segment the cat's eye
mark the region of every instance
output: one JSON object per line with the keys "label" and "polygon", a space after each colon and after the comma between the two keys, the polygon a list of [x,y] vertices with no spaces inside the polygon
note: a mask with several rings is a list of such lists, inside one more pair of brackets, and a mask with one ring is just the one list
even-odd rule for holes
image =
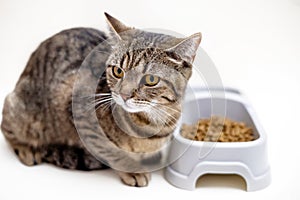
{"label": "cat's eye", "polygon": [[144,84],[147,86],[153,86],[157,85],[160,80],[161,79],[157,76],[151,75],[146,75],[144,78]]}
{"label": "cat's eye", "polygon": [[112,70],[113,74],[115,77],[120,79],[121,78],[124,76],[124,72],[121,68],[114,66],[113,65]]}

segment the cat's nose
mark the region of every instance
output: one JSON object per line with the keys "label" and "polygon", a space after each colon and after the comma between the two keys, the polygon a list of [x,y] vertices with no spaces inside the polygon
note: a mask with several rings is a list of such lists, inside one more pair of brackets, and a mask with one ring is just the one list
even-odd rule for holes
{"label": "cat's nose", "polygon": [[121,98],[125,101],[129,99],[131,96],[130,94],[120,93]]}

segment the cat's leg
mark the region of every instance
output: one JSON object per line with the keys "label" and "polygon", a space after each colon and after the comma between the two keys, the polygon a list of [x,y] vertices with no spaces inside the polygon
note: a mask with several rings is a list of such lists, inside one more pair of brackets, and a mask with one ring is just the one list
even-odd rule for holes
{"label": "cat's leg", "polygon": [[22,100],[18,98],[14,91],[6,97],[4,106],[3,111],[1,127],[1,131],[2,131],[6,139],[9,143],[21,162],[26,165],[30,166],[35,165],[41,163],[41,155],[39,151],[37,151],[37,144],[39,143],[37,138],[36,133],[32,133],[28,131],[30,127],[35,127],[37,124],[37,122],[31,119],[35,118],[29,114],[27,115],[25,111],[25,106]]}
{"label": "cat's leg", "polygon": [[94,157],[88,152],[80,146],[72,146],[57,144],[51,144],[44,148],[42,155],[42,160],[48,163],[50,163],[63,168],[71,169],[75,169],[87,171],[92,170],[109,168]]}
{"label": "cat's leg", "polygon": [[149,182],[151,179],[151,173],[129,173],[117,171],[118,174],[124,184],[131,186],[139,187],[143,187],[147,186]]}
{"label": "cat's leg", "polygon": [[86,150],[84,150],[83,159],[82,159],[86,170],[87,170],[104,169],[109,167],[107,166],[100,161],[98,160]]}
{"label": "cat's leg", "polygon": [[3,109],[2,121],[1,126],[1,130],[5,137],[5,138],[9,143],[21,162],[26,165],[31,166],[39,164],[42,162],[42,156],[40,146],[41,143],[40,138],[44,138],[39,135],[42,129],[42,124],[40,120],[38,120],[38,112],[30,112],[26,111],[26,106],[23,100],[14,92],[12,92],[6,97]]}

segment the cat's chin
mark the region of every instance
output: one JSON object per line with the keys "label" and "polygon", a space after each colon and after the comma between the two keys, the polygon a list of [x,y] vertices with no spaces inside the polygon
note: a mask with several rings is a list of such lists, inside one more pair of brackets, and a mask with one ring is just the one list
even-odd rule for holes
{"label": "cat's chin", "polygon": [[130,106],[125,103],[124,104],[120,106],[127,112],[132,113],[144,112],[147,111],[143,108],[136,107]]}

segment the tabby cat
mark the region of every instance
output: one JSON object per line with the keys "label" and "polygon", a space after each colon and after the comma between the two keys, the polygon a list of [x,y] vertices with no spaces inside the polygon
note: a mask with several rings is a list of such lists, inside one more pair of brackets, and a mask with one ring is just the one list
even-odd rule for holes
{"label": "tabby cat", "polygon": [[[105,13],[110,31],[109,37],[101,31],[89,28],[76,28],[62,31],[46,40],[33,52],[13,91],[5,99],[1,129],[5,137],[22,163],[31,166],[46,162],[65,168],[85,170],[92,170],[110,167],[116,170],[122,181],[127,185],[140,187],[148,185],[150,174],[147,166],[163,162],[164,155],[161,151],[162,147],[171,140],[173,131],[181,111],[181,104],[187,83],[192,73],[192,63],[201,39],[202,34],[198,33],[186,38],[177,38],[170,35],[148,32],[126,26],[118,20]],[[93,70],[102,69],[103,73],[100,78],[95,75],[99,81],[96,90],[88,98],[92,98],[92,107],[96,114],[98,124],[102,130],[102,134],[86,129],[78,130],[89,125],[89,120],[80,117],[76,118],[74,112],[74,86],[78,76],[80,66],[85,65],[90,66],[101,54],[100,50],[93,54],[93,49],[110,39],[111,49],[107,51],[108,55],[106,60],[100,65],[95,65]],[[135,153],[139,156],[132,156],[128,153]],[[90,57],[88,61],[83,62],[86,57]],[[86,146],[85,140],[91,144]]]}

